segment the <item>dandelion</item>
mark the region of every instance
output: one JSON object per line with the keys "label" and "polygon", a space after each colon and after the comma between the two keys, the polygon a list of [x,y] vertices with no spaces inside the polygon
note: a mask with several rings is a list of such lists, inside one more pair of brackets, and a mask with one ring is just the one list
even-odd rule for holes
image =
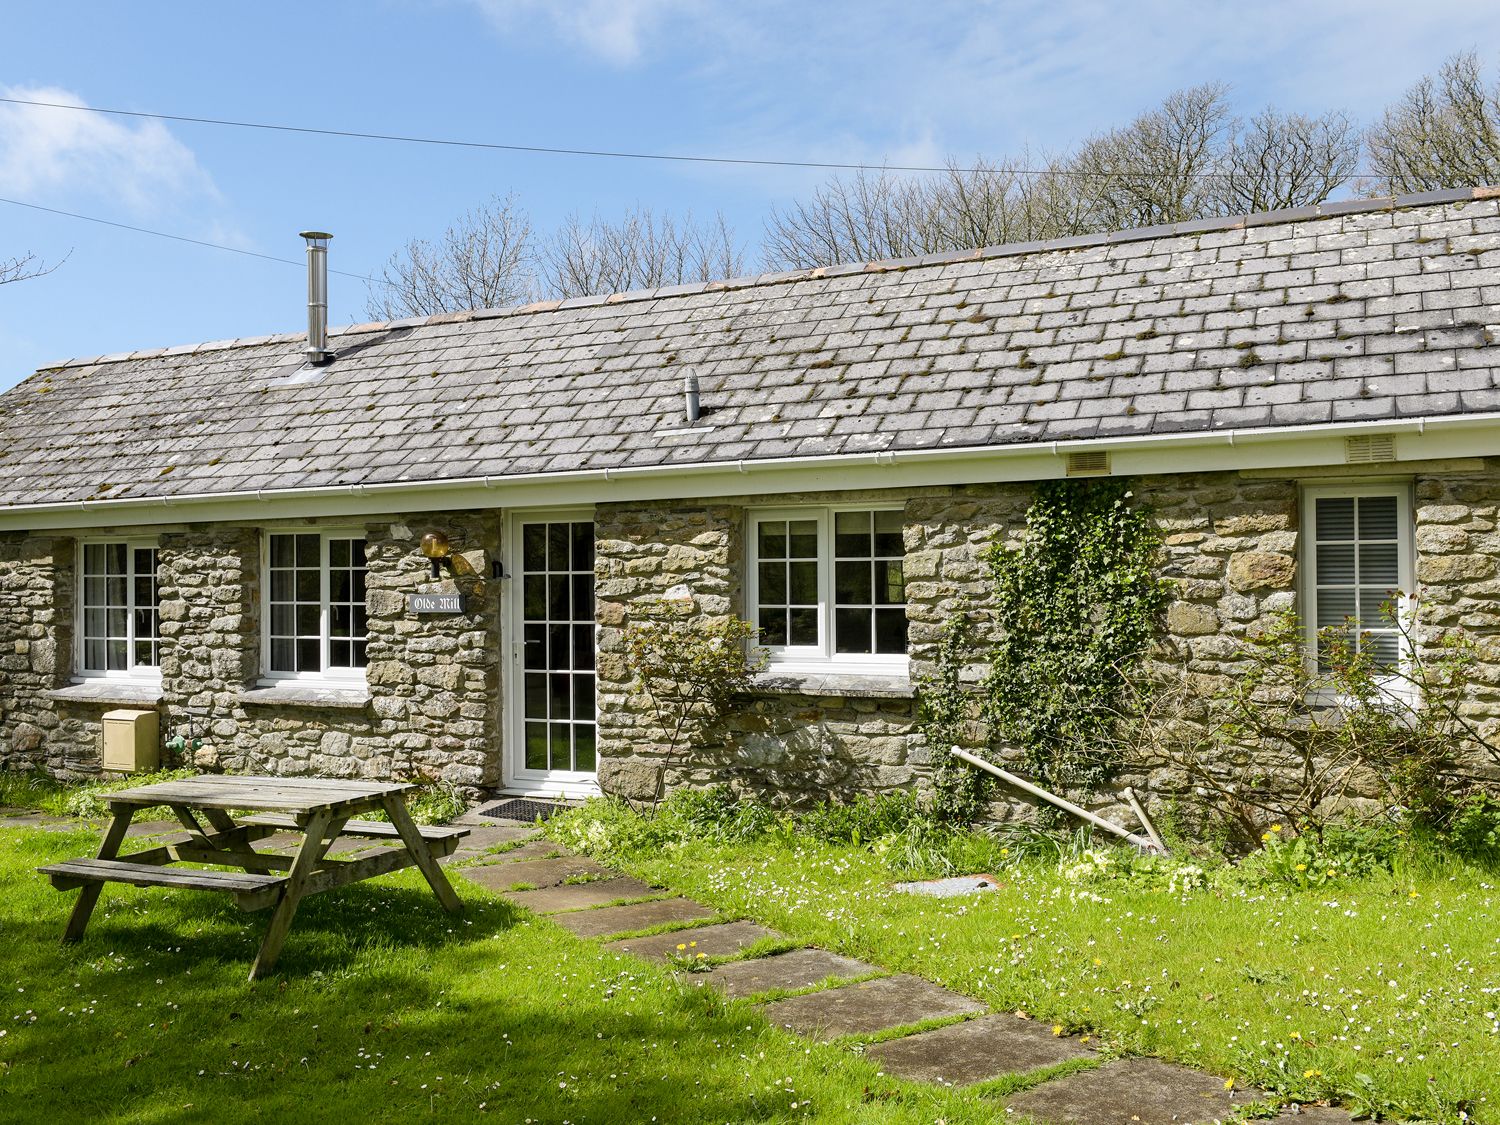
{"label": "dandelion", "polygon": [[1052,1029],[1052,1034],[1056,1037],[1060,1037],[1063,1032],[1063,1025],[1059,1024],[1055,1024]]}
{"label": "dandelion", "polygon": [[1224,1085],[1224,1089],[1229,1090],[1233,1090],[1235,1085],[1234,1078],[1225,1079]]}
{"label": "dandelion", "polygon": [[683,943],[678,943],[676,947],[679,952],[687,950],[687,945]]}

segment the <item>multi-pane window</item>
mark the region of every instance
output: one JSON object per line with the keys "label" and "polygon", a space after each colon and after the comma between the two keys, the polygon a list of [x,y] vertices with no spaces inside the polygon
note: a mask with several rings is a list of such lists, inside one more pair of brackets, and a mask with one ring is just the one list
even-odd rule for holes
{"label": "multi-pane window", "polygon": [[904,555],[902,513],[894,510],[840,511],[834,513],[834,649],[839,654],[904,654],[906,650],[906,621],[903,564]]}
{"label": "multi-pane window", "polygon": [[80,576],[81,639],[80,671],[91,674],[144,672],[152,675],[159,664],[157,565],[157,549],[152,545],[123,542],[87,542],[82,545]]}
{"label": "multi-pane window", "polygon": [[757,522],[756,539],[758,588],[757,624],[761,631],[761,642],[768,647],[817,647],[820,635],[819,611],[820,595],[819,565],[820,529],[817,519],[764,519]]}
{"label": "multi-pane window", "polygon": [[1321,658],[1329,641],[1322,631],[1331,627],[1343,631],[1359,651],[1371,651],[1380,664],[1395,669],[1400,662],[1401,633],[1391,615],[1404,591],[1410,589],[1410,521],[1408,500],[1403,489],[1370,489],[1339,493],[1318,491],[1309,494],[1308,542],[1311,554],[1307,589],[1310,602],[1308,617]]}
{"label": "multi-pane window", "polygon": [[907,646],[902,513],[895,509],[804,509],[754,514],[751,521],[752,562],[748,594],[761,642],[777,662],[898,666],[905,660]]}
{"label": "multi-pane window", "polygon": [[366,539],[349,533],[298,532],[269,534],[267,546],[267,670],[278,677],[350,674],[366,665]]}

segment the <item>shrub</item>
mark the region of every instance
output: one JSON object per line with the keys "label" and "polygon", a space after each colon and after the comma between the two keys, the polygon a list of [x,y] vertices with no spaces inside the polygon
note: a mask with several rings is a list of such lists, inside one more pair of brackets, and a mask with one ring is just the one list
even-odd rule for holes
{"label": "shrub", "polygon": [[[635,607],[636,618],[623,631],[624,661],[634,680],[634,690],[647,702],[667,749],[669,763],[696,747],[707,744],[737,695],[746,690],[751,676],[765,665],[763,653],[747,654],[747,646],[759,633],[751,624],[734,616],[712,617],[694,612],[692,604],[662,600]],[[659,789],[653,803],[661,798]]]}
{"label": "shrub", "polygon": [[898,792],[868,797],[861,796],[846,804],[828,802],[812,807],[797,818],[798,830],[807,835],[827,842],[860,844],[905,831],[914,825],[925,825],[932,818],[914,795]]}
{"label": "shrub", "polygon": [[1319,631],[1319,659],[1309,660],[1304,625],[1293,611],[1279,614],[1263,632],[1238,642],[1237,672],[1206,691],[1185,674],[1160,675],[1137,685],[1119,720],[1124,742],[1139,765],[1151,770],[1166,769],[1187,779],[1182,798],[1204,820],[1226,829],[1233,849],[1244,853],[1258,846],[1269,825],[1321,837],[1328,826],[1360,815],[1355,798],[1368,798],[1363,815],[1366,820],[1402,815],[1417,823],[1434,825],[1446,820],[1453,795],[1468,788],[1459,759],[1464,748],[1494,751],[1464,715],[1462,704],[1471,691],[1476,658],[1462,634],[1446,635],[1424,649],[1416,645],[1408,625],[1388,606],[1387,615],[1405,635],[1412,654],[1399,681],[1379,662],[1374,646],[1357,644],[1352,628],[1333,627]]}

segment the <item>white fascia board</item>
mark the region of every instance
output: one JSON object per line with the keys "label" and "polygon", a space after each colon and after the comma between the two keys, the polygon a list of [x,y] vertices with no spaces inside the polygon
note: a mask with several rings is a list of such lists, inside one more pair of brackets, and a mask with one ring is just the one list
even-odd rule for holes
{"label": "white fascia board", "polygon": [[1064,477],[1068,453],[1091,451],[1110,453],[1110,476],[1285,468],[1298,470],[1346,464],[1344,438],[1364,434],[1396,434],[1396,462],[1500,455],[1500,415],[1461,415],[1399,421],[1381,421],[997,446],[868,453],[467,478],[436,482],[401,482],[157,498],[136,498],[0,507],[0,530],[67,530],[206,521],[256,523],[273,520],[390,515],[410,511],[583,506],[612,502],[1031,481]]}

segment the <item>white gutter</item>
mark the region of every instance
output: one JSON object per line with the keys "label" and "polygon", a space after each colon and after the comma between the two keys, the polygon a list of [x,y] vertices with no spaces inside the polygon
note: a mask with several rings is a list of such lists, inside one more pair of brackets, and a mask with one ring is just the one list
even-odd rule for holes
{"label": "white gutter", "polygon": [[[611,499],[623,483],[710,476],[737,477],[739,482],[719,490],[719,496],[747,492],[748,477],[792,474],[815,477],[823,473],[880,469],[879,477],[907,475],[889,470],[977,462],[996,464],[1024,458],[1059,460],[1074,452],[1101,451],[1113,454],[1160,453],[1165,463],[1190,450],[1219,451],[1222,455],[1247,446],[1275,443],[1291,447],[1373,433],[1430,438],[1491,430],[1494,441],[1468,442],[1462,450],[1421,452],[1420,457],[1500,455],[1500,413],[1437,416],[1401,421],[1388,420],[1237,429],[1221,431],[910,450],[886,450],[827,455],[574,470],[567,471],[250,490],[0,506],[0,528],[36,526],[37,517],[46,517],[45,526],[62,527],[57,517],[88,512],[89,523],[100,524],[146,509],[237,506],[291,501],[324,502],[353,497],[374,498],[420,493],[440,498],[443,494],[570,490],[592,485],[600,499]],[[1131,475],[1172,470],[1132,465],[1119,467],[1113,475]],[[1029,477],[987,476],[981,479],[1044,479],[1061,474],[1054,469]],[[1343,462],[1329,457],[1326,451],[1314,460],[1286,464],[1317,465]],[[837,486],[813,480],[802,488],[818,490]],[[173,517],[182,522],[195,517],[181,510]],[[870,483],[900,485],[901,479]]]}

